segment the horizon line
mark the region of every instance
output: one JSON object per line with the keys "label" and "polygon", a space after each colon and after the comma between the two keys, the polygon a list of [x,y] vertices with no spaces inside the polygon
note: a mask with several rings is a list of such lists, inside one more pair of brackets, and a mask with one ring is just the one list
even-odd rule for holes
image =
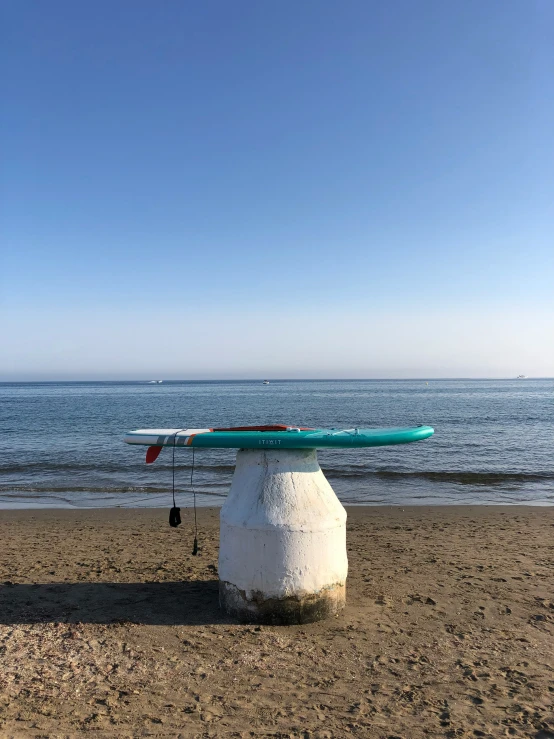
{"label": "horizon line", "polygon": [[[293,377],[278,377],[270,378],[269,382],[374,382],[451,381],[511,381],[520,379],[537,380],[554,380],[554,376],[527,376],[523,377],[513,376],[446,376],[440,377],[422,376],[420,377],[360,377],[338,378],[330,377],[326,378],[308,377],[297,378]],[[149,380],[141,378],[129,379],[122,378],[116,379],[66,379],[0,380],[0,384],[48,384],[71,383],[138,383],[151,384],[188,383],[247,382],[264,382],[264,377],[245,377],[243,378],[213,378],[165,379],[158,381]]]}

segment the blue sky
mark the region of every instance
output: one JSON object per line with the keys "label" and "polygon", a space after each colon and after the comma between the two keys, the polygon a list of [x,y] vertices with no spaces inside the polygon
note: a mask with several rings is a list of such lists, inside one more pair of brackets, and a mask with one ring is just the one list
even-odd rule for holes
{"label": "blue sky", "polygon": [[2,0],[2,130],[0,306],[3,326],[0,379],[127,377],[357,377],[554,375],[554,5],[549,0],[344,2],[179,2],[20,2]]}

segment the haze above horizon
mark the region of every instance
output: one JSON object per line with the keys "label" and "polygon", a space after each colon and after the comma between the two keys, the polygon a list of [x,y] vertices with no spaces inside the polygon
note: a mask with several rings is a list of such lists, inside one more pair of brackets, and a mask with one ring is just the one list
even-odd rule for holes
{"label": "haze above horizon", "polygon": [[554,4],[540,0],[445,3],[439,1],[370,3],[360,0],[265,3],[213,0],[200,4],[53,0],[49,3],[4,3],[0,50],[3,146],[0,278],[0,380],[287,377],[309,379],[554,376],[554,95]]}

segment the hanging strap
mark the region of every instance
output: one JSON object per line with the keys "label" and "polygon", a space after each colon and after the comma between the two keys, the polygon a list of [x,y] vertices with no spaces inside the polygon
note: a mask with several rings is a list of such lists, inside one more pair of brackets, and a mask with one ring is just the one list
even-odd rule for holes
{"label": "hanging strap", "polygon": [[[169,518],[169,526],[176,527],[181,524],[180,508],[176,506],[175,495],[175,454],[176,438],[178,434],[186,429],[180,429],[173,435],[172,454],[172,492],[173,506],[170,511]],[[193,479],[195,459],[195,450],[192,446],[192,461],[190,483],[193,494],[194,522],[194,539],[192,555],[196,556],[198,552],[198,536],[197,517],[196,494],[193,483]]]}

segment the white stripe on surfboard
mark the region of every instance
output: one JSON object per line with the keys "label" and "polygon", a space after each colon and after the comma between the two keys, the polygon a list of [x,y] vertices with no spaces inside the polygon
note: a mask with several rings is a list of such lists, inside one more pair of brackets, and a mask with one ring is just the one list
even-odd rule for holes
{"label": "white stripe on surfboard", "polygon": [[181,446],[186,445],[189,438],[195,435],[205,433],[210,433],[211,429],[140,429],[127,434],[124,439],[125,443],[151,446],[154,445],[167,445],[172,444],[175,436],[175,446]]}

